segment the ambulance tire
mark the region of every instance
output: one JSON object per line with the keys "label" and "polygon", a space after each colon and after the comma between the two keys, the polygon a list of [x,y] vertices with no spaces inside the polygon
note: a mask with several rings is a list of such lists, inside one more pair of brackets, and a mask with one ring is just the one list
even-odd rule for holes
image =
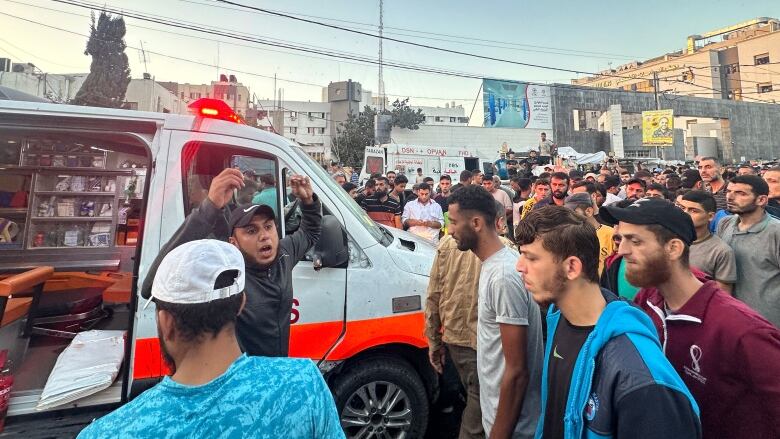
{"label": "ambulance tire", "polygon": [[[406,361],[391,357],[374,357],[356,363],[336,377],[333,382],[332,389],[338,413],[347,438],[356,437],[366,433],[366,428],[381,437],[383,432],[389,433],[389,437],[412,438],[423,438],[427,428],[429,412],[429,400],[426,393],[426,388],[415,369]],[[382,418],[383,410],[388,407],[378,407],[378,413],[366,417],[357,416],[354,412],[363,409],[361,396],[375,394],[380,402],[387,393],[392,391],[400,391],[397,404],[390,408],[390,417]],[[393,417],[405,408],[411,412],[408,426],[402,430],[396,426],[405,419]],[[353,411],[345,410],[348,404]],[[359,425],[365,423],[365,428]]]}

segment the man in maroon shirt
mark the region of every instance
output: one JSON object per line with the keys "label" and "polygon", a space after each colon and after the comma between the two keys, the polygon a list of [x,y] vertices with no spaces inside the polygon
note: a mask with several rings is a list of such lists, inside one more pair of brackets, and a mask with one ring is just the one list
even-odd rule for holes
{"label": "man in maroon shirt", "polygon": [[606,209],[612,220],[619,221],[619,231],[622,237],[618,252],[627,262],[626,277],[634,285],[642,287],[634,301],[653,319],[666,355],[686,384],[700,406],[703,438],[780,438],[780,330],[743,303],[721,290],[713,280],[702,283],[703,275],[699,278],[691,272],[688,261],[689,248],[696,235],[691,218],[667,201],[643,199],[623,209],[611,206]]}

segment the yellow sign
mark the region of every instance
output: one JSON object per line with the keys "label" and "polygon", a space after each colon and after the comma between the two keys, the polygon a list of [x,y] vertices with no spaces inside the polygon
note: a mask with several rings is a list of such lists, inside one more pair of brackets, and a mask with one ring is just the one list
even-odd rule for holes
{"label": "yellow sign", "polygon": [[646,111],[642,112],[642,132],[643,144],[647,146],[672,146],[674,139],[674,131],[673,110],[664,110]]}

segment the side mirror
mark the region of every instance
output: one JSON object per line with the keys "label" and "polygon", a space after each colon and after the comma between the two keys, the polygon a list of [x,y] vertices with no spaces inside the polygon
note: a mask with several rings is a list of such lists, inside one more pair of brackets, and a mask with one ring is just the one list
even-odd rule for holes
{"label": "side mirror", "polygon": [[346,234],[343,230],[338,220],[332,215],[323,215],[321,225],[321,232],[320,237],[314,248],[313,259],[313,265],[315,270],[319,270],[322,268],[346,268],[349,261],[348,243]]}

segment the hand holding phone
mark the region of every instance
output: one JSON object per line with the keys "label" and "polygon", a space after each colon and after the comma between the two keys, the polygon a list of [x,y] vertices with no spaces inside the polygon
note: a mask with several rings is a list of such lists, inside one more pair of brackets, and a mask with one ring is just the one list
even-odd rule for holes
{"label": "hand holding phone", "polygon": [[219,209],[223,208],[234,196],[236,191],[244,187],[244,178],[242,173],[239,169],[231,168],[227,168],[215,177],[210,186],[208,194],[209,200]]}

